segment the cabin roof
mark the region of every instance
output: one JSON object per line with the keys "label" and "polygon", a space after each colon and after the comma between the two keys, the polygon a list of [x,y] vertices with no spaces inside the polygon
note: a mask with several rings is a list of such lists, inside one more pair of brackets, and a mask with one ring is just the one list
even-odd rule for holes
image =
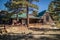
{"label": "cabin roof", "polygon": [[[24,14],[18,14],[18,18],[27,18],[26,13],[22,13]],[[36,17],[32,15],[29,15],[29,18],[38,19],[40,19],[40,17]],[[17,14],[15,14],[10,17],[12,18],[16,18],[17,16]]]}
{"label": "cabin roof", "polygon": [[[32,15],[29,15],[29,19],[30,18],[40,19],[42,15],[43,16],[45,14],[46,10],[43,11],[39,13],[38,13],[37,17]],[[20,14],[19,12],[18,14],[18,18],[27,18],[26,13]],[[16,18],[17,16],[17,14],[15,14],[10,17],[12,18]]]}
{"label": "cabin roof", "polygon": [[46,11],[45,9],[44,11],[43,11],[39,13],[38,13],[37,17],[40,17],[44,15]]}
{"label": "cabin roof", "polygon": [[[42,15],[43,16],[45,14],[46,10],[43,11],[37,14],[39,15],[35,16],[29,14],[29,18],[31,18],[40,19]],[[18,13],[18,18],[27,18],[26,13],[21,13],[23,14]],[[14,14],[10,17],[12,18],[16,18],[17,16],[17,14]],[[0,18],[4,17],[6,16],[0,16]]]}

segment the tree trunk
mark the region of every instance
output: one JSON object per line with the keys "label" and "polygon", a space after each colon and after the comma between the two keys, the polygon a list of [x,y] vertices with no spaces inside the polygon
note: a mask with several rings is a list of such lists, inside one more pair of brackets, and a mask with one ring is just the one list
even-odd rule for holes
{"label": "tree trunk", "polygon": [[16,21],[16,26],[18,23],[18,12],[17,14]]}
{"label": "tree trunk", "polygon": [[29,14],[29,9],[27,4],[27,27],[29,27],[29,15],[28,12]]}

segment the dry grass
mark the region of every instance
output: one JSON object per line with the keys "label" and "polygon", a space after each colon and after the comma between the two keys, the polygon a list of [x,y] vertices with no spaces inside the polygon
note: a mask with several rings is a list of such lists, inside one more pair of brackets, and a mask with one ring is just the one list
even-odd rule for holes
{"label": "dry grass", "polygon": [[60,23],[57,23],[56,25],[59,29],[60,27]]}
{"label": "dry grass", "polygon": [[[40,34],[45,32],[35,31],[29,29],[25,26],[17,26],[13,25],[15,26],[6,25],[6,30],[7,28],[8,33],[28,33],[32,32],[34,34]],[[52,26],[48,25],[43,25],[36,23],[38,24],[29,24],[29,28],[50,28]],[[48,33],[52,34],[50,33],[56,33],[52,31],[53,32],[49,31],[51,32],[46,32],[45,33],[46,34],[50,34]],[[60,32],[59,30],[59,32],[55,32],[59,34]],[[58,25],[59,25],[59,24],[58,23]]]}

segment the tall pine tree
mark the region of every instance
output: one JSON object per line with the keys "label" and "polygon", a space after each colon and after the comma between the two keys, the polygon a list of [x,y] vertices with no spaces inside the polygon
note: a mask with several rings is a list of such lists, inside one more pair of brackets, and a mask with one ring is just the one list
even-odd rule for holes
{"label": "tall pine tree", "polygon": [[[33,8],[38,9],[38,6],[34,4],[32,4],[33,1],[37,1],[38,2],[40,0],[11,0],[11,1],[6,3],[5,6],[9,8],[11,10],[16,10],[15,13],[20,7],[20,10],[22,10],[26,9],[27,17],[27,28],[29,25],[29,14],[28,16],[29,11],[29,7]],[[18,20],[18,16],[17,14],[17,18]]]}
{"label": "tall pine tree", "polygon": [[51,2],[48,9],[50,13],[50,16],[52,16],[55,22],[58,23],[60,22],[60,0],[55,0],[51,1]]}

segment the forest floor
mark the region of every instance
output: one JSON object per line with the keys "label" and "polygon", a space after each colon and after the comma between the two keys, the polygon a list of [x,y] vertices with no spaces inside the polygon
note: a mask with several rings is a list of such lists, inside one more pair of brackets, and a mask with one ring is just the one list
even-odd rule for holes
{"label": "forest floor", "polygon": [[[38,34],[60,34],[60,29],[56,30],[48,30],[51,28],[52,29],[55,27],[51,27],[50,25],[41,25],[40,27],[36,26],[38,27],[33,26],[29,27],[23,26],[9,26],[11,27],[6,26],[6,29],[8,33],[22,33],[29,34],[27,33]],[[56,29],[56,27],[54,28]]]}
{"label": "forest floor", "polygon": [[[31,26],[30,27],[22,26],[9,26],[9,28],[6,24],[6,29],[7,33],[5,35],[4,33],[0,35],[0,40],[60,40],[60,29],[58,30],[59,29],[55,30],[56,29],[52,30],[50,29],[49,31],[49,28],[53,28],[49,25],[41,25],[40,27],[36,26],[38,27],[34,26],[35,27]],[[3,26],[2,28],[4,28]]]}

